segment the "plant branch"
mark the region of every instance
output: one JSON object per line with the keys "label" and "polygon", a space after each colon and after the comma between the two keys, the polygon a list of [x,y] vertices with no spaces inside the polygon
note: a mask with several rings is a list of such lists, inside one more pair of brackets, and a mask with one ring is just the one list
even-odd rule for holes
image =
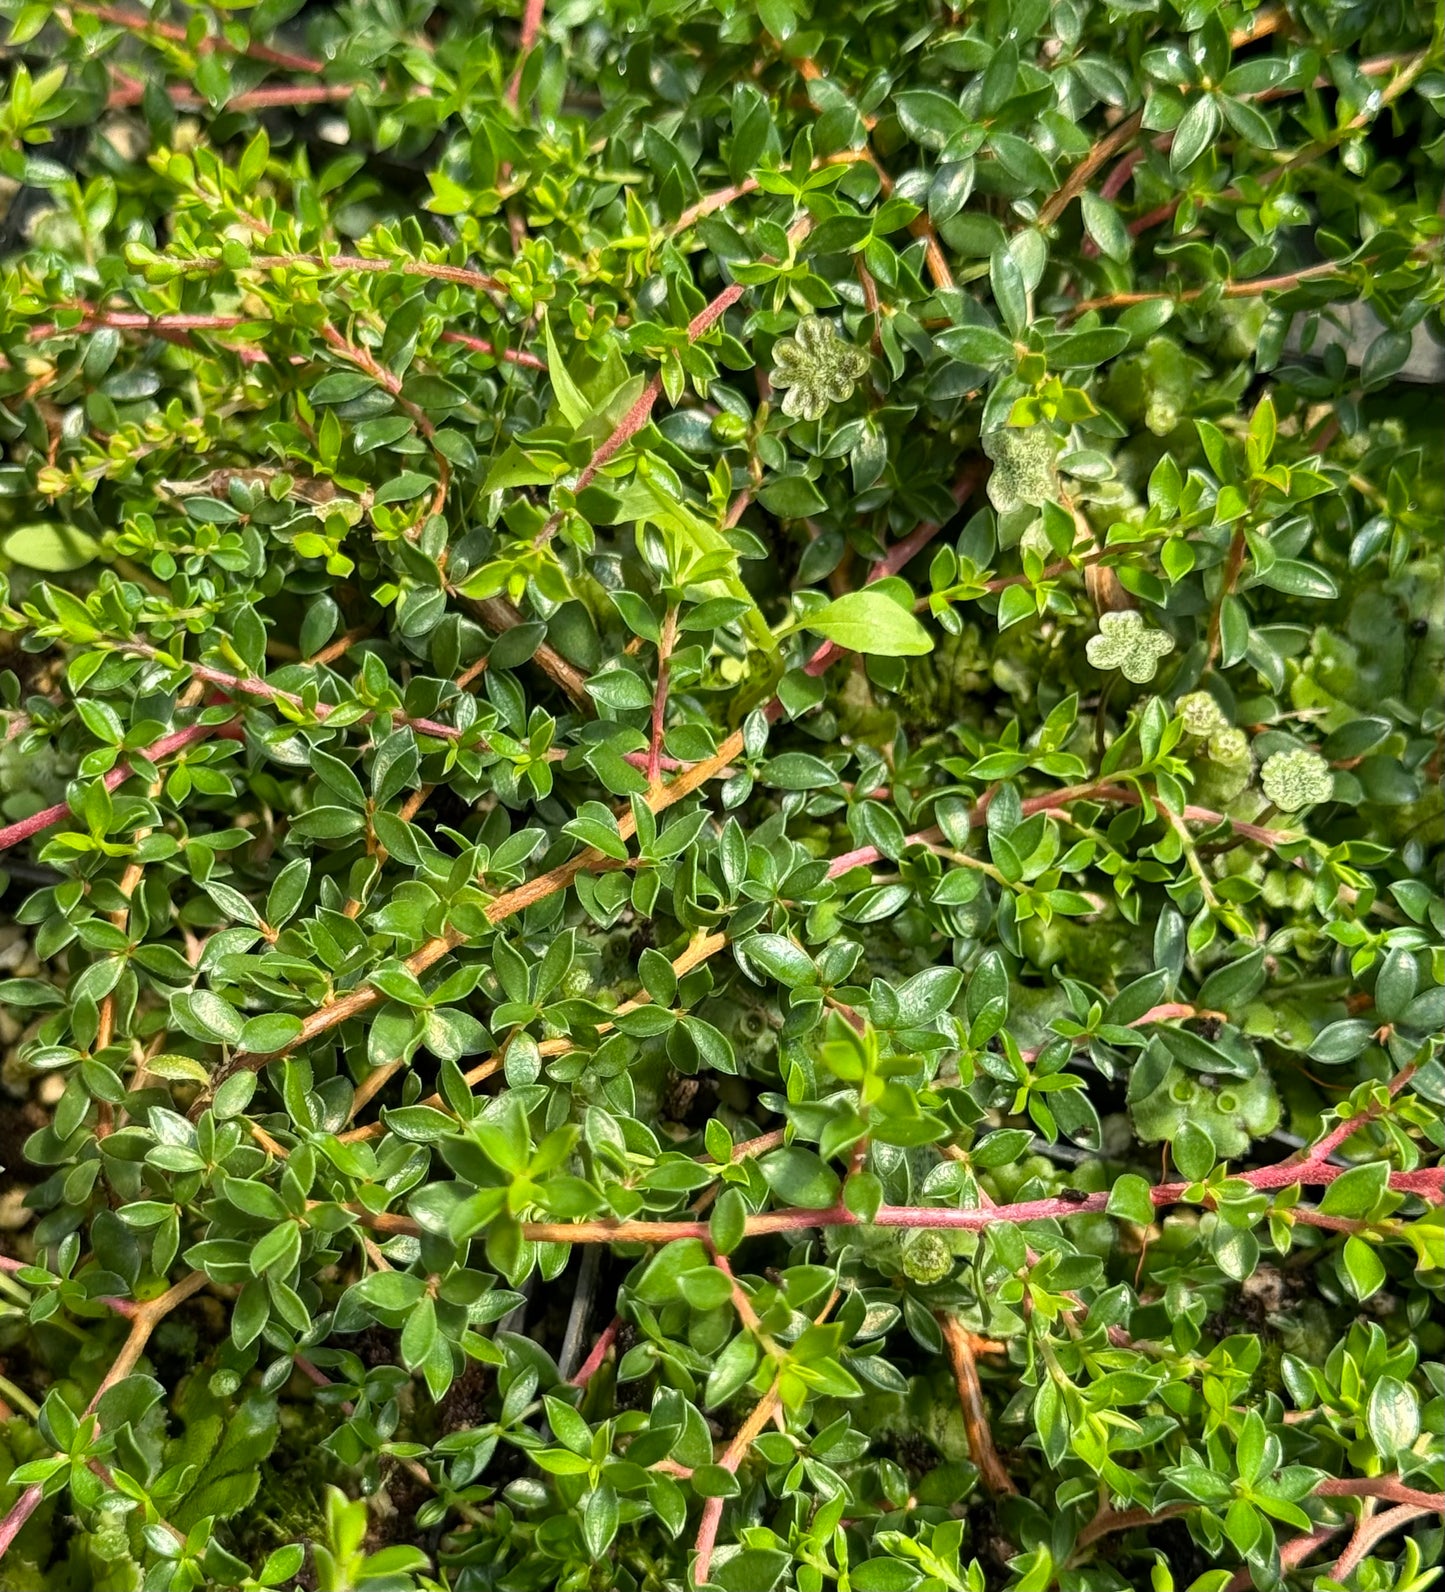
{"label": "plant branch", "polygon": [[[132,1373],[157,1325],[174,1309],[208,1282],[204,1272],[194,1271],[153,1300],[142,1302],[111,1300],[106,1302],[130,1321],[129,1333],[119,1353],[86,1406],[85,1415],[94,1415],[105,1393]],[[0,1560],[43,1498],[42,1487],[36,1483],[22,1492],[0,1525]]]}
{"label": "plant branch", "polygon": [[[253,254],[247,266],[236,269],[261,270],[307,268],[324,271],[384,274],[393,270],[403,275],[425,277],[479,290],[505,300],[508,291],[497,278],[482,272],[445,263],[411,258],[381,258],[342,254],[289,253],[277,255]],[[203,274],[229,269],[220,257],[177,258],[165,255],[166,266],[181,274]]]}
{"label": "plant branch", "polygon": [[[752,1445],[781,1406],[781,1391],[785,1368],[780,1367],[767,1393],[747,1418],[718,1462],[724,1469],[735,1474]],[[700,1586],[709,1579],[712,1559],[725,1501],[720,1495],[705,1499],[696,1539],[693,1567],[693,1583]],[[838,1297],[836,1290],[815,1319],[815,1325],[825,1321]]]}
{"label": "plant branch", "polygon": [[1342,1582],[1351,1575],[1379,1541],[1414,1520],[1429,1514],[1438,1514],[1445,1505],[1445,1499],[1438,1498],[1428,1505],[1402,1504],[1377,1515],[1364,1515],[1357,1521],[1351,1540],[1330,1571],[1330,1578],[1336,1582]]}
{"label": "plant branch", "polygon": [[669,691],[670,660],[677,633],[678,610],[676,605],[669,605],[662,624],[657,654],[658,658],[657,678],[652,709],[650,743],[647,759],[646,776],[650,786],[656,788],[660,783],[662,751]]}
{"label": "plant branch", "polygon": [[1227,299],[1258,297],[1270,292],[1287,292],[1307,282],[1339,274],[1353,264],[1369,265],[1370,257],[1350,261],[1328,260],[1287,273],[1243,281],[1230,281],[1174,291],[1119,292],[1077,302],[1068,309],[1063,318],[1069,320],[1095,309],[1124,308],[1143,303],[1170,300],[1176,303],[1191,303],[1216,293]]}
{"label": "plant branch", "polygon": [[[93,16],[110,25],[119,27],[143,37],[151,35],[171,43],[186,45],[188,41],[187,29],[114,6],[93,3],[89,0],[71,0],[71,9]],[[280,50],[253,40],[241,47],[233,46],[222,34],[210,34],[199,45],[200,54],[221,51],[248,57],[282,69],[303,73],[320,74],[325,70],[325,63],[314,58]]]}
{"label": "plant branch", "polygon": [[949,1357],[958,1391],[970,1453],[988,1492],[995,1497],[1015,1494],[1018,1490],[1002,1461],[993,1442],[987,1408],[977,1368],[971,1336],[957,1317],[947,1311],[937,1311],[936,1316]]}
{"label": "plant branch", "polygon": [[526,0],[525,8],[518,43],[518,61],[506,92],[507,102],[514,108],[518,105],[521,80],[526,59],[534,47],[540,31],[544,14],[545,0]]}
{"label": "plant branch", "polygon": [[[0,829],[0,850],[5,850],[35,836],[73,816],[69,803],[61,802]],[[223,724],[202,723],[169,733],[135,753],[154,763],[224,730]],[[120,762],[102,778],[106,790],[114,791],[130,777],[133,771],[129,762]]]}

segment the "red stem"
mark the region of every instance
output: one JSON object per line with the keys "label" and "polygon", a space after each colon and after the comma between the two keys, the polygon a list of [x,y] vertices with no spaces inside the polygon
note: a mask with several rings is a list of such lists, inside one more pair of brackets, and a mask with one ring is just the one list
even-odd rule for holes
{"label": "red stem", "polygon": [[651,717],[651,733],[646,772],[649,783],[656,786],[659,782],[662,768],[662,752],[670,679],[670,659],[676,636],[678,614],[675,606],[669,606],[663,621],[658,648],[658,671]]}
{"label": "red stem", "polygon": [[[253,323],[256,318],[237,315],[174,313],[154,315],[141,312],[102,310],[83,304],[85,319],[72,328],[62,328],[53,323],[42,323],[31,328],[26,341],[39,342],[51,337],[91,332],[103,326],[123,330],[149,330],[161,335],[174,332],[231,330],[239,325]],[[523,350],[499,349],[489,341],[467,333],[448,329],[441,333],[441,340],[532,370],[546,372],[545,362],[535,354]]]}
{"label": "red stem", "polygon": [[[608,461],[649,422],[653,408],[663,391],[661,374],[653,376],[641,394],[584,466],[572,488],[574,495],[585,490]],[[719,293],[689,324],[687,331],[688,342],[695,342],[741,297],[744,290],[741,284],[732,284]],[[562,514],[559,510],[546,521],[535,540],[539,546],[550,540],[561,523]]]}
{"label": "red stem", "polygon": [[[1324,1161],[1359,1130],[1378,1115],[1380,1107],[1368,1107],[1332,1129],[1314,1148],[1299,1153],[1309,1159]],[[1392,1098],[1407,1084],[1417,1070],[1417,1064],[1412,1062],[1402,1069],[1389,1083],[1389,1093]]]}
{"label": "red stem", "polygon": [[518,63],[506,92],[506,98],[509,104],[516,108],[519,98],[521,77],[526,58],[534,47],[543,21],[545,0],[526,0],[518,46]]}
{"label": "red stem", "polygon": [[[8,849],[73,816],[68,803],[62,802],[0,830],[0,850]],[[219,732],[223,726],[216,724],[197,724],[168,734],[142,749],[140,755],[153,762]],[[121,762],[103,777],[106,790],[114,791],[130,777],[132,771],[129,763]]]}
{"label": "red stem", "polygon": [[17,1536],[42,1499],[42,1488],[40,1484],[32,1484],[22,1492],[0,1525],[0,1560],[5,1556]]}
{"label": "red stem", "polygon": [[[506,289],[497,279],[485,273],[445,263],[407,258],[380,258],[341,254],[288,253],[276,255],[252,254],[248,269],[281,269],[298,266],[373,274],[383,274],[389,271],[448,282],[506,297]],[[224,262],[218,257],[168,260],[172,268],[185,272],[207,273],[221,270]]]}
{"label": "red stem", "polygon": [[1440,1512],[1441,1504],[1438,1500],[1425,1506],[1402,1504],[1376,1516],[1364,1516],[1357,1522],[1351,1540],[1330,1571],[1330,1578],[1337,1583],[1343,1583],[1367,1556],[1376,1543],[1411,1521],[1424,1515]]}
{"label": "red stem", "polygon": [[545,373],[547,366],[539,356],[523,350],[499,349],[490,342],[463,332],[447,330],[442,332],[441,339],[531,370]]}
{"label": "red stem", "polygon": [[[769,1389],[733,1438],[719,1462],[723,1468],[735,1474],[755,1440],[781,1405],[781,1369]],[[709,1579],[712,1558],[725,1504],[724,1498],[714,1495],[705,1500],[699,1524],[692,1578],[693,1584],[698,1587]],[[836,1290],[815,1319],[818,1324],[826,1319],[838,1297]]]}
{"label": "red stem", "polygon": [[1445,1493],[1429,1493],[1407,1486],[1395,1476],[1368,1478],[1325,1478],[1314,1489],[1314,1495],[1324,1497],[1370,1497],[1438,1512],[1445,1511]]}
{"label": "red stem", "polygon": [[[220,51],[243,55],[286,70],[315,74],[324,72],[324,63],[312,58],[283,51],[253,41],[237,50],[220,35],[209,35],[200,45],[201,53]],[[87,0],[77,0],[74,8],[110,24],[121,27],[142,36],[148,33],[176,42],[185,43],[188,35],[184,28],[112,6],[92,4]]]}
{"label": "red stem", "polygon": [[[1015,1225],[1104,1213],[1110,1191],[1100,1191],[1081,1198],[1053,1197],[1005,1205],[971,1208],[916,1206],[882,1206],[873,1217],[870,1225],[889,1228],[981,1231],[999,1222]],[[605,1219],[575,1223],[538,1221],[522,1223],[524,1236],[533,1241],[576,1243],[663,1243],[710,1236],[707,1222],[679,1220],[654,1221]],[[841,1202],[825,1209],[788,1208],[755,1214],[746,1219],[745,1234],[752,1237],[813,1228],[856,1226],[859,1219]],[[1236,1179],[1261,1192],[1296,1185],[1329,1185],[1349,1169],[1314,1160],[1301,1165],[1284,1163],[1236,1174]],[[1392,1172],[1387,1183],[1391,1190],[1415,1195],[1435,1205],[1445,1201],[1445,1166],[1413,1172]],[[1297,1207],[1288,1213],[1300,1221],[1329,1230],[1355,1231],[1361,1223],[1322,1215],[1310,1207]],[[1150,1191],[1151,1203],[1158,1208],[1183,1202],[1192,1184],[1180,1181],[1156,1185]],[[395,1231],[410,1231],[415,1224],[403,1216]]]}
{"label": "red stem", "polygon": [[[283,701],[302,711],[305,707],[304,699],[298,694],[272,686],[258,676],[241,677],[200,664],[182,660],[180,665],[195,678],[217,686],[222,690],[250,695],[273,701]],[[458,740],[464,733],[455,727],[424,717],[412,717],[398,713],[391,715],[397,723],[409,726],[418,733],[440,740]],[[140,643],[124,643],[118,650],[130,651],[161,662],[159,649]],[[323,721],[336,711],[336,705],[318,701],[312,709],[317,719]],[[368,721],[378,715],[371,713],[358,722]]]}
{"label": "red stem", "polygon": [[1145,149],[1135,147],[1124,154],[1101,186],[1100,193],[1103,198],[1111,200],[1117,197],[1126,185],[1130,176],[1135,168],[1145,157]]}
{"label": "red stem", "polygon": [[[1137,806],[1141,800],[1139,793],[1128,787],[1104,784],[1065,787],[1025,800],[1022,805],[1023,816],[1028,817],[1038,812],[1057,809],[1079,801],[1117,802]],[[1273,848],[1292,837],[1281,832],[1268,829],[1201,807],[1187,806],[1183,815],[1186,820],[1214,825],[1227,822],[1238,835]],[[831,859],[828,876],[834,879],[854,867],[880,861],[881,854],[875,847],[865,846]],[[906,836],[906,843],[936,844],[945,837],[935,826]],[[971,826],[982,824],[986,815],[986,802],[981,799],[970,815]]]}
{"label": "red stem", "polygon": [[[356,84],[331,84],[327,85],[279,85],[254,89],[235,96],[222,104],[216,114],[302,106],[344,101],[358,92]],[[111,91],[107,101],[107,110],[123,109],[140,103],[145,94],[145,84],[128,80]],[[210,102],[184,86],[172,86],[165,91],[172,104],[179,108],[191,110],[208,109]]]}
{"label": "red stem", "polygon": [[617,1336],[622,1324],[620,1316],[614,1318],[600,1336],[587,1357],[571,1379],[571,1385],[584,1388],[601,1367],[604,1362],[608,1351]]}

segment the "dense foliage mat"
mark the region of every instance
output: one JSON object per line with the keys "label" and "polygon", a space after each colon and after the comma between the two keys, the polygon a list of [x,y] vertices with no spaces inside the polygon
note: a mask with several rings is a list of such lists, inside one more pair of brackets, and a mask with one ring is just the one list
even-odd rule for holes
{"label": "dense foliage mat", "polygon": [[1194,0],[585,0],[234,6],[1,0],[0,264],[0,823],[3,1103],[0,1107],[0,1581],[7,1589],[247,1587],[935,1592],[1430,1586],[1442,1551],[1442,1246],[1442,456],[1440,391],[1408,382],[1441,339],[1442,72],[1437,9],[1403,0],[1295,0],[1277,10]]}

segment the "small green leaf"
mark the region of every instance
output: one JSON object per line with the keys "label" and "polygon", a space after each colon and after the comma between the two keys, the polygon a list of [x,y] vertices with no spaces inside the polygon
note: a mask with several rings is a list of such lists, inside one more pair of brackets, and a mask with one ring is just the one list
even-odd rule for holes
{"label": "small green leaf", "polygon": [[933,642],[927,631],[910,612],[884,593],[862,590],[836,599],[804,620],[805,628],[850,651],[886,657],[907,657],[925,655],[933,649]]}
{"label": "small green leaf", "polygon": [[1196,1122],[1184,1122],[1171,1142],[1171,1155],[1182,1176],[1192,1182],[1206,1178],[1215,1165],[1216,1153],[1214,1143],[1207,1131]]}
{"label": "small green leaf", "polygon": [[759,1168],[774,1194],[787,1205],[809,1209],[826,1209],[836,1204],[841,1186],[838,1176],[816,1153],[795,1145],[773,1151],[759,1161]]}
{"label": "small green leaf", "polygon": [[1341,1253],[1341,1268],[1348,1287],[1356,1300],[1363,1301],[1373,1296],[1383,1286],[1387,1275],[1384,1266],[1372,1246],[1357,1235],[1351,1235],[1346,1240]]}
{"label": "small green leaf", "polygon": [[[1115,1182],[1110,1192],[1106,1209],[1108,1214],[1139,1226],[1150,1226],[1156,1216],[1146,1179],[1136,1174],[1122,1174]],[[1175,1146],[1177,1163],[1178,1140]]]}
{"label": "small green leaf", "polygon": [[99,551],[99,545],[93,537],[77,528],[61,523],[38,523],[20,527],[10,532],[0,544],[0,551],[12,562],[46,573],[68,573],[82,568],[94,560]]}

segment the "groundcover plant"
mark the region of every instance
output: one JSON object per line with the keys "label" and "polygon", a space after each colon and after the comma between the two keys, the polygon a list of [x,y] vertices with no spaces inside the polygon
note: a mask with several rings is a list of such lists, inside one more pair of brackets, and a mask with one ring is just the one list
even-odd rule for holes
{"label": "groundcover plant", "polygon": [[1444,83],[1436,8],[1401,0],[1246,6],[1209,0],[588,0],[217,4],[0,0],[0,711],[0,1041],[0,1583],[3,1587],[930,1592],[1424,1588],[1437,1582],[1445,1495],[1441,1109],[1445,460],[1438,372]]}

